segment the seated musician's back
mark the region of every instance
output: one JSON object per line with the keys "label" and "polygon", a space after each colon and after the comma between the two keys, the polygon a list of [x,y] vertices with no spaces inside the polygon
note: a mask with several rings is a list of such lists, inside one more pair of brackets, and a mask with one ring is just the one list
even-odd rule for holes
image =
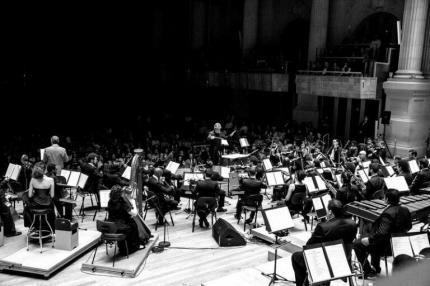
{"label": "seated musician's back", "polygon": [[221,191],[217,182],[211,179],[211,174],[212,173],[207,170],[205,173],[205,180],[198,181],[196,185],[195,191],[197,195],[197,197],[217,197]]}
{"label": "seated musician's back", "polygon": [[429,164],[428,159],[424,158],[419,161],[420,168],[421,168],[420,172],[418,172],[413,181],[411,185],[410,189],[412,193],[418,193],[421,188],[428,187],[430,186],[430,175]]}
{"label": "seated musician's back", "polygon": [[[345,246],[347,258],[350,260],[352,248],[352,243],[355,238],[357,231],[357,224],[352,220],[344,216],[343,207],[341,202],[337,200],[330,200],[328,207],[329,211],[335,216],[328,221],[320,223],[317,225],[311,237],[305,245],[309,245],[342,239]],[[296,281],[296,285],[310,285],[308,283],[304,284],[306,278],[306,265],[303,256],[303,251],[293,253],[292,258],[292,263],[295,274]]]}

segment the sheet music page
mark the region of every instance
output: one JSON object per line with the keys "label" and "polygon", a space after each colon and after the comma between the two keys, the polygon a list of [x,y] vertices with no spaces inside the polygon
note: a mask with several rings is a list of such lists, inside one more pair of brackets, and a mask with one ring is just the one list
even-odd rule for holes
{"label": "sheet music page", "polygon": [[170,161],[167,166],[166,169],[167,170],[169,170],[172,174],[176,174],[176,173],[178,169],[180,164],[172,161]]}
{"label": "sheet music page", "polygon": [[64,177],[66,179],[66,183],[68,180],[70,175],[70,171],[68,170],[62,169],[60,175]]}
{"label": "sheet music page", "polygon": [[303,181],[303,182],[307,187],[310,193],[317,191],[319,190],[315,187],[315,186],[313,181],[311,177],[306,177]]}
{"label": "sheet music page", "polygon": [[395,173],[392,166],[385,166],[387,171],[388,171],[390,177],[391,176],[395,174]]}
{"label": "sheet music page", "polygon": [[322,168],[317,168],[319,169],[316,169],[319,174],[322,174],[324,172]]}
{"label": "sheet music page", "polygon": [[344,249],[342,244],[335,244],[337,245],[333,245],[325,246],[325,250],[329,261],[331,266],[334,277],[343,277],[352,274],[345,253]]}
{"label": "sheet music page", "polygon": [[100,197],[100,207],[105,208],[109,207],[108,206],[108,204],[110,197],[110,190],[101,190],[99,191]]}
{"label": "sheet music page", "polygon": [[266,176],[267,182],[269,186],[276,186],[277,184],[276,185],[276,180],[273,172],[270,172],[266,173]]}
{"label": "sheet music page", "polygon": [[82,190],[84,188],[88,178],[89,177],[85,174],[81,173],[80,178],[79,176],[78,188],[79,186]]}
{"label": "sheet music page", "polygon": [[366,161],[362,162],[363,167],[365,168],[369,168],[369,167],[371,163],[371,161]]}
{"label": "sheet music page", "polygon": [[341,178],[341,174],[336,174],[336,179],[339,186],[341,188],[343,185]]}
{"label": "sheet music page", "polygon": [[67,185],[72,186],[77,186],[79,181],[80,173],[75,171],[71,171],[70,174],[69,181],[68,179]]}
{"label": "sheet music page", "polygon": [[368,179],[367,175],[366,175],[364,170],[358,170],[358,174],[364,183],[365,183],[369,180]]}
{"label": "sheet music page", "polygon": [[17,181],[19,175],[22,167],[19,165],[14,165],[14,168],[12,173],[10,179]]}
{"label": "sheet music page", "polygon": [[318,188],[321,192],[321,190],[326,190],[327,188],[324,182],[320,176],[315,176],[316,181],[318,186]]}
{"label": "sheet music page", "polygon": [[277,172],[273,172],[277,185],[281,185],[285,184],[283,177],[282,172],[278,171]]}
{"label": "sheet music page", "polygon": [[45,151],[44,147],[43,149],[40,149],[40,154],[42,162],[43,160]]}
{"label": "sheet music page", "polygon": [[413,257],[413,254],[410,241],[408,236],[403,236],[399,237],[392,237],[392,241],[393,253],[394,257],[399,255],[401,254],[405,254]]}
{"label": "sheet music page", "polygon": [[266,170],[271,170],[273,167],[269,159],[264,159],[262,162],[265,169]]}
{"label": "sheet music page", "polygon": [[268,221],[270,225],[271,232],[274,232],[294,227],[294,223],[291,217],[288,207],[284,206],[286,207],[282,207],[271,209],[266,209],[265,212]]}
{"label": "sheet music page", "polygon": [[324,253],[322,247],[317,248],[309,249],[303,251],[307,263],[308,269],[312,278],[312,282],[315,283],[331,279],[330,273]]}
{"label": "sheet music page", "polygon": [[328,212],[328,205],[329,203],[332,199],[329,194],[326,194],[322,196],[321,199],[326,210],[326,211],[328,215],[329,210]]}
{"label": "sheet music page", "polygon": [[202,173],[194,173],[194,178],[196,181],[203,180],[204,180],[204,174]]}
{"label": "sheet music page", "polygon": [[321,168],[326,168],[326,166],[325,162],[321,162],[320,164]]}
{"label": "sheet music page", "polygon": [[393,189],[397,189],[400,192],[409,191],[409,188],[405,179],[403,176],[398,176],[396,177],[390,177],[384,178],[385,183],[388,189],[393,188]]}
{"label": "sheet music page", "polygon": [[184,173],[184,177],[183,178],[184,180],[183,185],[185,186],[189,186],[190,184],[190,180],[194,178],[193,177],[192,173]]}
{"label": "sheet music page", "polygon": [[239,139],[240,145],[242,148],[249,147],[249,144],[247,138],[241,138]]}
{"label": "sheet music page", "polygon": [[225,167],[221,166],[220,170],[220,174],[223,178],[228,179],[229,177],[230,172],[230,168],[229,167]]}
{"label": "sheet music page", "polygon": [[312,200],[315,210],[319,210],[324,208],[324,207],[321,201],[320,197],[315,197],[317,198],[312,198]]}
{"label": "sheet music page", "polygon": [[422,249],[430,247],[430,245],[427,233],[422,233],[420,234],[409,236],[410,241],[413,251],[415,255],[419,255],[419,254]]}
{"label": "sheet music page", "polygon": [[408,162],[409,166],[412,174],[419,172],[420,170],[416,160],[411,160],[409,161]]}
{"label": "sheet music page", "polygon": [[229,187],[230,191],[232,189],[238,188],[240,186],[239,181],[239,175],[235,172],[231,172],[229,175],[229,179],[228,184],[229,182]]}
{"label": "sheet music page", "polygon": [[122,175],[123,178],[130,180],[131,174],[131,167],[129,166],[127,166]]}
{"label": "sheet music page", "polygon": [[8,167],[6,171],[5,177],[7,178],[11,178],[13,171],[13,170],[15,166],[14,164],[9,163]]}
{"label": "sheet music page", "polygon": [[221,139],[221,145],[224,146],[229,146],[229,144],[227,140],[225,139]]}

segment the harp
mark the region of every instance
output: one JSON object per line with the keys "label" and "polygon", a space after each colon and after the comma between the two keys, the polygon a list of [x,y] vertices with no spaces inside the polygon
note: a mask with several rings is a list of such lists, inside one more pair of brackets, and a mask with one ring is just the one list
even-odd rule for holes
{"label": "harp", "polygon": [[141,162],[143,150],[141,149],[135,149],[131,164],[131,170],[129,187],[131,188],[132,192],[132,196],[136,201],[138,211],[141,216],[142,214],[142,202],[143,198],[142,187],[142,177],[140,168],[141,166]]}

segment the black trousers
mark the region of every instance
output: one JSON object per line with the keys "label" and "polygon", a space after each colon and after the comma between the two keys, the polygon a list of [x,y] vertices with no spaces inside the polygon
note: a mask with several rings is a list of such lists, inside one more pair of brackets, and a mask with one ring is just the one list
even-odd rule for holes
{"label": "black trousers", "polygon": [[0,217],[4,227],[4,234],[7,235],[15,233],[16,230],[12,215],[11,216],[10,208],[3,204],[1,204],[0,209]]}
{"label": "black trousers", "polygon": [[371,245],[366,246],[361,243],[361,239],[354,241],[354,248],[358,261],[362,264],[364,273],[365,272],[369,272],[371,269],[370,265],[367,258],[368,258],[369,254],[371,255],[371,264],[375,269],[375,270],[379,272],[380,270],[380,262],[381,254],[385,250],[386,246],[387,245],[375,245],[369,244]]}
{"label": "black trousers", "polygon": [[223,190],[222,189],[219,193],[218,206],[218,208],[223,208],[225,204],[225,202],[226,192]]}
{"label": "black trousers", "polygon": [[[291,258],[295,276],[296,284],[297,286],[308,285],[309,285],[307,278],[307,271],[305,262],[302,251],[300,251],[292,254]],[[305,282],[306,280],[306,284],[302,284]]]}

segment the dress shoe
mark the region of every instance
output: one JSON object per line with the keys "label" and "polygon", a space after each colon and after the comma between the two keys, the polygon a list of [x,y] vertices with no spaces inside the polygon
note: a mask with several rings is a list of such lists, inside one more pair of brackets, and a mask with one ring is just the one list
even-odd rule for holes
{"label": "dress shoe", "polygon": [[253,223],[253,218],[249,218],[246,220],[245,221],[246,224],[250,224]]}
{"label": "dress shoe", "polygon": [[210,227],[209,226],[209,223],[207,219],[205,218],[203,222],[204,222],[206,228]]}
{"label": "dress shoe", "polygon": [[16,231],[13,233],[3,235],[7,237],[12,237],[21,235],[23,233]]}
{"label": "dress shoe", "polygon": [[203,227],[203,220],[201,219],[199,219],[199,225],[202,229]]}
{"label": "dress shoe", "polygon": [[218,207],[217,212],[225,212],[228,210],[224,208],[219,208]]}

